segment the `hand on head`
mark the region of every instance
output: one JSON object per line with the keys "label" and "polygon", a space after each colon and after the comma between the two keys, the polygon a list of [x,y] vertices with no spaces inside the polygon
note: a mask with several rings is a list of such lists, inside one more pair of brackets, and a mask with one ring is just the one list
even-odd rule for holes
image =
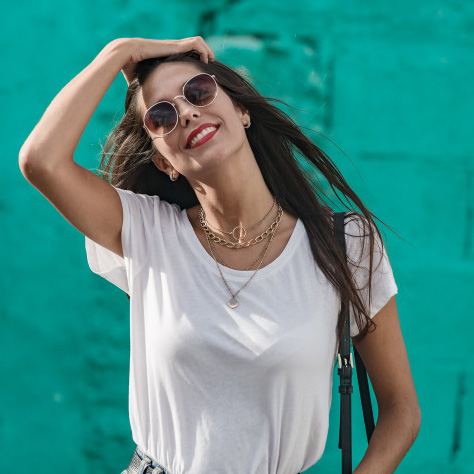
{"label": "hand on head", "polygon": [[121,69],[128,86],[132,82],[137,63],[145,59],[168,56],[172,54],[194,51],[198,52],[203,62],[215,61],[215,55],[213,51],[201,36],[197,36],[178,40],[158,40],[139,38],[131,38],[115,40],[129,49],[129,60]]}

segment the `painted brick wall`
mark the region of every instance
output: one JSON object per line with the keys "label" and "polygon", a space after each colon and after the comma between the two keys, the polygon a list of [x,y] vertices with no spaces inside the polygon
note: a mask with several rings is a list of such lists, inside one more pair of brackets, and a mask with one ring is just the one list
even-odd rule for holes
{"label": "painted brick wall", "polygon": [[[474,193],[473,127],[474,3],[457,0],[424,2],[348,1],[203,1],[137,2],[105,0],[45,3],[28,1],[8,4],[1,21],[2,69],[0,88],[2,103],[0,197],[2,260],[0,329],[0,451],[5,473],[31,458],[37,473],[121,472],[133,451],[127,408],[129,332],[128,327],[128,298],[119,290],[90,272],[85,256],[84,239],[21,175],[17,159],[21,145],[57,92],[113,38],[131,36],[174,38],[202,35],[214,49],[218,59],[251,72],[256,86],[266,95],[277,97],[300,109],[293,112],[309,134],[337,163],[347,180],[371,210],[406,240],[401,240],[382,226],[399,291],[397,303],[422,410],[422,427],[418,439],[397,472],[474,473],[470,457],[474,436],[468,425],[474,421],[474,375],[470,331],[474,330],[471,291],[474,285],[473,213]],[[122,112],[126,84],[120,76],[112,85],[87,128],[75,155],[76,162],[90,169],[98,167],[100,143]],[[339,469],[339,452],[337,448],[338,404],[333,404],[328,444],[322,460],[307,472],[330,473]],[[354,459],[360,459],[366,449],[358,398],[354,398]]]}

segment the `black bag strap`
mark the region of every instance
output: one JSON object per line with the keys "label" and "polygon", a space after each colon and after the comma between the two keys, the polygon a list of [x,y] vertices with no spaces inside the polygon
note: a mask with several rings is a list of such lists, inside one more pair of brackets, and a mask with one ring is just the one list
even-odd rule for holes
{"label": "black bag strap", "polygon": [[[342,451],[342,474],[352,474],[351,416],[351,395],[353,391],[352,380],[352,370],[354,366],[351,352],[350,327],[350,315],[348,301],[345,305],[341,304],[341,313],[345,308],[343,334],[339,345],[338,358],[338,374],[340,378],[340,382],[339,391],[341,399],[340,408],[340,420],[339,447]],[[374,421],[367,374],[365,367],[359,354],[354,347],[354,356],[356,363],[356,367],[367,437],[369,442],[375,426]],[[334,213],[334,228],[338,242],[341,247],[346,259],[346,245],[344,229],[344,224],[345,212]]]}
{"label": "black bag strap", "polygon": [[[342,451],[342,474],[348,474],[352,473],[352,456],[351,433],[351,395],[353,391],[352,382],[352,374],[353,362],[350,347],[349,307],[346,305],[344,317],[344,327],[341,342],[340,340],[338,355],[338,374],[340,378],[340,384],[339,388],[340,398],[340,418],[339,447]],[[344,212],[334,213],[334,225],[338,243],[346,256],[346,245],[344,231]],[[341,300],[341,312],[345,310]]]}

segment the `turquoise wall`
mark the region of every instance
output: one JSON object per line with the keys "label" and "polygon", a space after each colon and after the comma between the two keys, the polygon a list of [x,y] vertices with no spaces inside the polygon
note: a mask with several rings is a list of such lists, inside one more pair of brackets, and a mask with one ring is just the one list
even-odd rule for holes
{"label": "turquoise wall", "polygon": [[[473,219],[474,187],[473,132],[474,2],[433,0],[429,2],[364,0],[260,1],[175,1],[163,2],[112,0],[61,2],[10,2],[2,12],[0,35],[2,50],[0,89],[2,107],[0,195],[2,267],[0,317],[0,444],[2,469],[9,472],[31,459],[36,473],[67,472],[71,474],[119,472],[127,465],[133,450],[127,410],[129,332],[128,325],[128,301],[125,294],[88,270],[83,238],[21,174],[18,164],[18,150],[54,96],[113,38],[135,36],[173,39],[202,34],[213,48],[219,60],[248,69],[262,93],[283,99],[296,108],[299,123],[316,131],[307,133],[334,159],[352,187],[372,211],[406,240],[401,240],[383,227],[398,288],[398,308],[422,410],[422,426],[418,439],[397,472],[474,473],[472,462],[474,408],[474,371],[472,362],[474,321],[471,296],[474,283]],[[119,76],[94,114],[75,155],[76,162],[92,170],[99,164],[100,143],[122,112],[126,84]],[[338,403],[334,403],[327,449],[321,462],[308,472],[331,473],[340,471],[337,445]],[[360,460],[365,447],[359,402],[355,397],[354,458]]]}

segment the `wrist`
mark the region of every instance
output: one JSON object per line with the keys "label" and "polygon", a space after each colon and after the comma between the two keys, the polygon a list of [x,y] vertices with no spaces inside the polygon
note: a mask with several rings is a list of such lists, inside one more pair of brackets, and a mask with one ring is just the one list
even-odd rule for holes
{"label": "wrist", "polygon": [[118,38],[108,43],[102,50],[99,55],[110,56],[117,58],[120,64],[120,67],[126,66],[130,62],[132,55],[135,38]]}

